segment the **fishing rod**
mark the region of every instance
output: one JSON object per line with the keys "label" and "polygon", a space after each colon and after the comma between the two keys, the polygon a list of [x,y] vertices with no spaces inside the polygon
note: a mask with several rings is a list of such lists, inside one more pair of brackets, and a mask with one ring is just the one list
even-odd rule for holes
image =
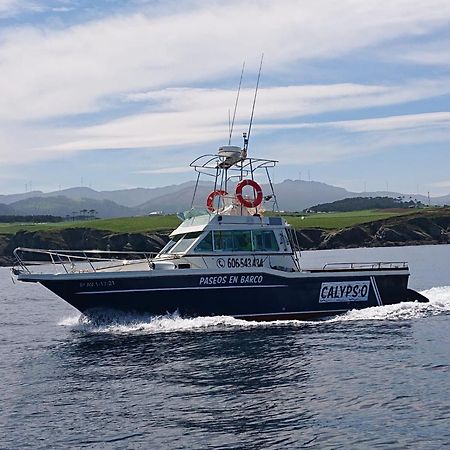
{"label": "fishing rod", "polygon": [[257,80],[252,108],[251,116],[249,126],[248,132],[244,134],[244,149],[245,153],[247,153],[249,140],[250,138],[251,131],[255,108],[257,95],[259,87],[260,78],[262,67],[264,55],[264,53],[262,53],[261,57],[259,70]]}
{"label": "fishing rod", "polygon": [[245,62],[244,60],[241,72],[239,84],[235,104],[232,121],[229,130],[229,138],[228,145],[230,145],[233,131],[234,125],[237,109],[239,98],[241,87],[243,76],[245,66]]}

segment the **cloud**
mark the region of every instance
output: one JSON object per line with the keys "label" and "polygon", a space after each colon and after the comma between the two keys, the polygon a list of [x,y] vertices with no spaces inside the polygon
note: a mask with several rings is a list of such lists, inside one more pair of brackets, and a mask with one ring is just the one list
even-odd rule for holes
{"label": "cloud", "polygon": [[0,0],[0,19],[5,18],[11,17],[27,9],[32,8],[34,9],[36,6],[30,2],[25,0]]}
{"label": "cloud", "polygon": [[[290,134],[285,138],[277,137],[277,146],[281,141],[285,160],[292,157],[288,149],[292,146],[298,154],[298,146],[289,141],[304,142],[304,136],[296,134],[291,136],[292,131],[306,129],[317,130],[314,138],[318,142],[306,142],[306,148],[315,147],[315,153],[301,155],[307,160],[313,162],[333,161],[336,157],[362,152],[358,149],[362,146],[369,152],[388,147],[413,142],[434,142],[449,139],[450,112],[442,112],[383,117],[368,119],[333,121],[293,121],[293,119],[331,111],[340,111],[413,101],[440,92],[450,92],[450,82],[443,80],[434,83],[414,81],[400,86],[346,84],[278,87],[260,89],[253,136],[265,134],[271,143],[270,135],[284,130]],[[19,125],[13,123],[0,130],[0,156],[4,163],[30,162],[42,159],[56,159],[70,153],[100,149],[118,149],[141,148],[153,151],[156,155],[164,148],[178,148],[194,156],[193,146],[226,142],[228,133],[227,115],[225,105],[232,105],[236,94],[233,90],[185,88],[147,92],[133,96],[133,101],[150,102],[154,112],[132,115],[93,126],[56,128],[36,126],[28,126],[25,134]],[[235,142],[241,143],[241,133],[248,128],[249,111],[242,105],[251,105],[253,90],[247,89],[242,92],[235,130]],[[340,131],[344,133],[344,137],[327,141],[319,130]],[[372,136],[368,140],[353,142],[348,138],[349,134],[366,134]],[[271,144],[265,155],[269,157],[275,145]]]}
{"label": "cloud", "polygon": [[[64,130],[67,137],[66,141],[47,146],[47,151],[78,151],[94,149],[129,148],[158,148],[170,146],[182,146],[225,140],[228,135],[226,105],[232,105],[236,94],[232,90],[185,88],[183,89],[168,89],[133,95],[132,99],[151,103],[154,112],[132,115],[94,126]],[[254,127],[255,132],[272,132],[278,130],[325,127],[342,129],[348,132],[378,131],[393,129],[441,125],[447,125],[449,113],[434,113],[391,117],[372,119],[331,122],[309,122],[293,123],[292,119],[321,113],[396,104],[416,100],[450,91],[450,79],[433,83],[425,81],[421,84],[417,82],[406,83],[402,86],[396,86],[345,84],[277,87],[261,89],[256,112],[257,121]],[[235,137],[239,140],[242,132],[247,130],[250,110],[244,109],[242,105],[251,105],[253,90],[247,89],[242,92],[235,129]],[[59,129],[59,136],[65,134]]]}
{"label": "cloud", "polygon": [[381,5],[379,1],[369,0],[364,2],[320,0],[305,5],[293,0],[275,2],[264,1],[258,2],[246,1],[209,4],[197,3],[195,7],[182,11],[162,11],[153,14],[135,13],[124,16],[113,16],[65,28],[38,27],[6,28],[0,35],[0,118],[19,120],[82,114],[108,109],[111,98],[118,100],[122,95],[142,90],[218,80],[236,73],[240,62],[250,55],[258,56],[263,48],[266,54],[265,73],[297,69],[298,62],[310,59],[336,58],[349,52],[399,37],[425,34],[448,21],[450,14],[450,3],[445,0],[432,0],[425,2],[401,0]]}
{"label": "cloud", "polygon": [[182,166],[184,167],[170,167],[154,169],[143,170],[135,171],[135,173],[140,174],[172,174],[192,172],[192,168],[190,167]]}
{"label": "cloud", "polygon": [[414,64],[437,66],[450,66],[450,39],[441,39],[438,41],[434,41],[423,44],[409,45],[408,47],[400,46],[395,53],[397,58]]}
{"label": "cloud", "polygon": [[370,119],[342,121],[338,122],[329,122],[327,125],[338,127],[348,131],[357,132],[389,131],[408,130],[414,129],[418,131],[423,131],[423,128],[433,129],[444,128],[450,128],[450,111],[439,112],[416,114],[411,114]]}
{"label": "cloud", "polygon": [[443,180],[439,181],[430,183],[431,186],[439,188],[450,188],[450,180]]}
{"label": "cloud", "polygon": [[[247,130],[260,52],[264,50],[265,58],[253,134],[267,155],[277,153],[280,157],[325,162],[412,142],[434,142],[449,139],[447,112],[403,115],[378,110],[369,112],[364,110],[427,100],[450,94],[450,80],[446,71],[440,70],[438,78],[412,79],[412,74],[377,71],[378,84],[364,83],[365,68],[357,67],[355,76],[342,77],[341,64],[353,75],[353,56],[391,55],[395,63],[413,60],[422,51],[431,61],[447,51],[447,40],[440,47],[435,35],[450,20],[450,3],[446,0],[353,1],[318,0],[314,2],[251,0],[207,3],[195,1],[160,3],[133,2],[132,7],[95,11],[88,22],[86,11],[76,16],[76,25],[51,19],[51,12],[38,24],[17,26],[17,19],[0,29],[0,159],[3,165],[20,165],[40,160],[63,159],[69,154],[101,149],[146,149],[156,158],[176,150],[187,155],[226,142],[228,131],[228,109],[233,107],[241,62],[246,58],[247,66],[234,135],[240,144],[242,131]],[[0,0],[0,14],[14,14],[34,5],[32,1]],[[356,120],[335,120],[357,116],[391,114],[387,117]],[[422,39],[430,40],[430,46],[407,47],[413,37],[416,42]],[[336,66],[325,73],[320,71],[323,63]],[[152,173],[179,173],[156,167]],[[318,80],[318,84],[304,83],[313,76]],[[305,75],[305,66],[316,73]],[[173,170],[181,170],[176,159]],[[418,111],[417,103],[410,111]],[[353,82],[341,83],[342,78]]]}
{"label": "cloud", "polygon": [[[415,114],[367,119],[326,122],[302,123],[279,125],[279,129],[284,127],[289,132],[299,131],[299,133],[289,137],[289,141],[282,141],[278,143],[280,149],[278,153],[280,160],[289,161],[289,164],[312,164],[336,161],[351,157],[358,158],[379,152],[394,151],[402,152],[406,148],[423,144],[427,144],[427,152],[433,151],[433,144],[450,141],[450,112],[440,112],[438,113]],[[313,134],[303,135],[309,130],[313,130]],[[266,151],[267,155],[273,151],[270,147]]]}

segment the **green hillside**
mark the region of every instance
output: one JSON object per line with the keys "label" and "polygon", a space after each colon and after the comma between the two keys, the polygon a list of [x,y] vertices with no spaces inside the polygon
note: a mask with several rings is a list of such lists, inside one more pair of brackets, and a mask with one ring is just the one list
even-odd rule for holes
{"label": "green hillside", "polygon": [[293,227],[298,229],[307,228],[338,229],[379,220],[418,212],[418,210],[366,210],[346,212],[312,213],[301,215],[290,216],[286,215],[284,217]]}
{"label": "green hillside", "polygon": [[[142,233],[142,232],[163,231],[172,230],[180,224],[180,219],[174,215],[156,215],[154,216],[143,216],[106,219],[75,221],[67,221],[56,223],[42,223],[34,224],[26,223],[22,224],[12,223],[0,223],[0,234],[11,234],[21,230],[37,231],[54,230],[65,228],[90,228],[115,232]],[[288,214],[283,216],[292,226],[298,229],[307,228],[337,229],[387,218],[419,212],[416,210],[366,210],[364,211],[341,212],[331,213],[313,213],[301,215],[292,215]]]}
{"label": "green hillside", "polygon": [[171,230],[175,228],[180,224],[180,220],[174,215],[168,215],[164,216],[149,216],[129,217],[110,219],[89,220],[77,221],[66,221],[57,223],[21,224],[4,224],[0,223],[0,234],[11,234],[21,230],[38,231],[55,230],[65,228],[90,228],[115,232],[123,232],[136,233],[156,231]]}

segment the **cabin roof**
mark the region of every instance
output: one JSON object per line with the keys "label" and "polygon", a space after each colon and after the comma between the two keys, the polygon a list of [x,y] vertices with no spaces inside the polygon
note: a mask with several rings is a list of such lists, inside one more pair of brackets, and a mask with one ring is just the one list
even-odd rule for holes
{"label": "cabin roof", "polygon": [[213,214],[209,215],[205,215],[197,216],[187,219],[176,229],[171,234],[171,236],[195,232],[200,232],[209,229],[213,230],[224,229],[253,229],[262,227],[279,228],[284,228],[286,225],[285,221],[280,217],[246,216],[238,216],[228,215]]}

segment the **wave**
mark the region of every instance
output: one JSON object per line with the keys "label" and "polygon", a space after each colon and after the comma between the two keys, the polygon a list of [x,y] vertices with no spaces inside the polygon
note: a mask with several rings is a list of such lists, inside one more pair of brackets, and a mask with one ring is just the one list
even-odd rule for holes
{"label": "wave", "polygon": [[429,298],[430,303],[408,302],[390,305],[366,308],[361,310],[352,310],[344,314],[323,320],[309,321],[291,320],[266,322],[246,321],[227,316],[183,318],[176,314],[155,317],[142,315],[126,314],[113,311],[103,311],[93,319],[82,315],[70,316],[59,322],[60,325],[70,327],[73,331],[84,332],[122,334],[141,334],[183,332],[196,332],[233,330],[240,328],[298,326],[312,325],[317,326],[339,322],[385,320],[408,320],[450,313],[450,286],[434,287],[419,293]]}

